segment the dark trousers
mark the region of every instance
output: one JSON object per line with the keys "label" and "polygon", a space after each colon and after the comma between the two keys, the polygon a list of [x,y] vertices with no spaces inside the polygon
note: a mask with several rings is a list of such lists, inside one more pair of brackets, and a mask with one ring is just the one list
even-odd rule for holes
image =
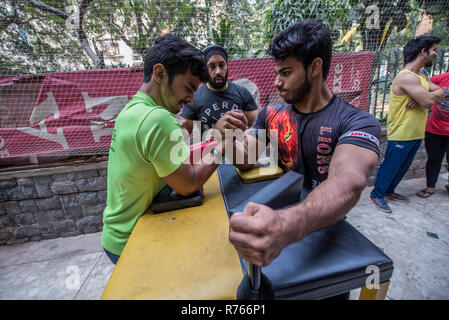
{"label": "dark trousers", "polygon": [[375,186],[371,193],[371,197],[376,198],[384,198],[386,195],[394,193],[395,189],[398,185],[409,169],[418,150],[423,140],[419,139],[420,140],[402,141],[395,141],[389,140],[387,143],[387,148],[385,154],[384,160],[379,169],[376,179]]}
{"label": "dark trousers", "polygon": [[116,264],[120,256],[112,253],[109,251],[103,248],[106,254],[113,264]]}
{"label": "dark trousers", "polygon": [[425,132],[425,148],[427,153],[426,172],[426,181],[427,187],[434,188],[438,179],[439,174],[445,153],[447,160],[449,164],[449,136],[432,134],[433,133]]}

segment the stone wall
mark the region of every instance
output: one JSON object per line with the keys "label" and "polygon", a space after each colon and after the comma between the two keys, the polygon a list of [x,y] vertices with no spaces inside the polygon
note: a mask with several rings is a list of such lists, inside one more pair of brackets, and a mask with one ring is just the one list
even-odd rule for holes
{"label": "stone wall", "polygon": [[106,200],[106,174],[107,162],[101,162],[93,164],[78,165],[0,173],[0,245],[72,236],[87,233],[94,233],[102,230],[102,215]]}
{"label": "stone wall", "polygon": [[[94,233],[102,230],[102,215],[106,200],[106,177],[107,160],[99,163],[20,171],[4,173],[0,173],[0,245],[79,235],[85,233]],[[406,175],[405,179],[424,177],[425,173],[426,152],[422,144],[411,167]],[[377,171],[382,161],[386,146],[385,128],[383,128],[381,141],[382,149],[382,156],[368,181],[368,186],[374,185]],[[442,171],[446,171],[444,165]]]}

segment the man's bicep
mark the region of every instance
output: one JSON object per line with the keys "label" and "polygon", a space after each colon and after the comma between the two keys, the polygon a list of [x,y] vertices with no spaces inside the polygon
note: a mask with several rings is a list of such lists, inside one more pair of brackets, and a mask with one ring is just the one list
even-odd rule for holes
{"label": "man's bicep", "polygon": [[167,185],[180,194],[184,193],[190,182],[192,178],[193,174],[193,167],[189,164],[184,163],[179,166],[180,167],[168,175],[162,178]]}
{"label": "man's bicep", "polygon": [[167,112],[159,112],[153,114],[153,118],[147,120],[153,124],[140,128],[137,139],[139,144],[143,146],[143,152],[145,159],[151,162],[159,177],[163,177],[173,172],[182,163],[189,157],[190,153],[189,149],[184,140],[182,129],[175,118]]}
{"label": "man's bicep", "polygon": [[424,106],[428,105],[429,101],[429,92],[423,87],[419,78],[414,76],[409,76],[403,78],[400,84],[400,88],[413,100],[419,104],[420,106]]}

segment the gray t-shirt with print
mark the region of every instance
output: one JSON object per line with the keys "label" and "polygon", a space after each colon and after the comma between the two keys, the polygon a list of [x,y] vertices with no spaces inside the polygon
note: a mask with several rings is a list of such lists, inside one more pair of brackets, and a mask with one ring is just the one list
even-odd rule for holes
{"label": "gray t-shirt with print", "polygon": [[258,107],[252,95],[245,87],[229,82],[228,83],[228,88],[222,92],[217,92],[209,90],[206,84],[202,85],[194,94],[194,102],[191,104],[187,104],[183,105],[180,115],[187,119],[200,121],[201,125],[201,136],[203,136],[204,132],[214,127],[215,123],[227,112],[232,110],[239,109],[243,111],[250,111],[257,110]]}

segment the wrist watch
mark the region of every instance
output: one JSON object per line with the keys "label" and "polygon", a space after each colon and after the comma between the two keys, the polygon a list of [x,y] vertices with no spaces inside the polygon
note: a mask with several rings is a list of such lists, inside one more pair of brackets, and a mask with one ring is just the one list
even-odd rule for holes
{"label": "wrist watch", "polygon": [[210,152],[217,160],[221,162],[223,157],[222,153],[217,149],[216,148],[212,148]]}

